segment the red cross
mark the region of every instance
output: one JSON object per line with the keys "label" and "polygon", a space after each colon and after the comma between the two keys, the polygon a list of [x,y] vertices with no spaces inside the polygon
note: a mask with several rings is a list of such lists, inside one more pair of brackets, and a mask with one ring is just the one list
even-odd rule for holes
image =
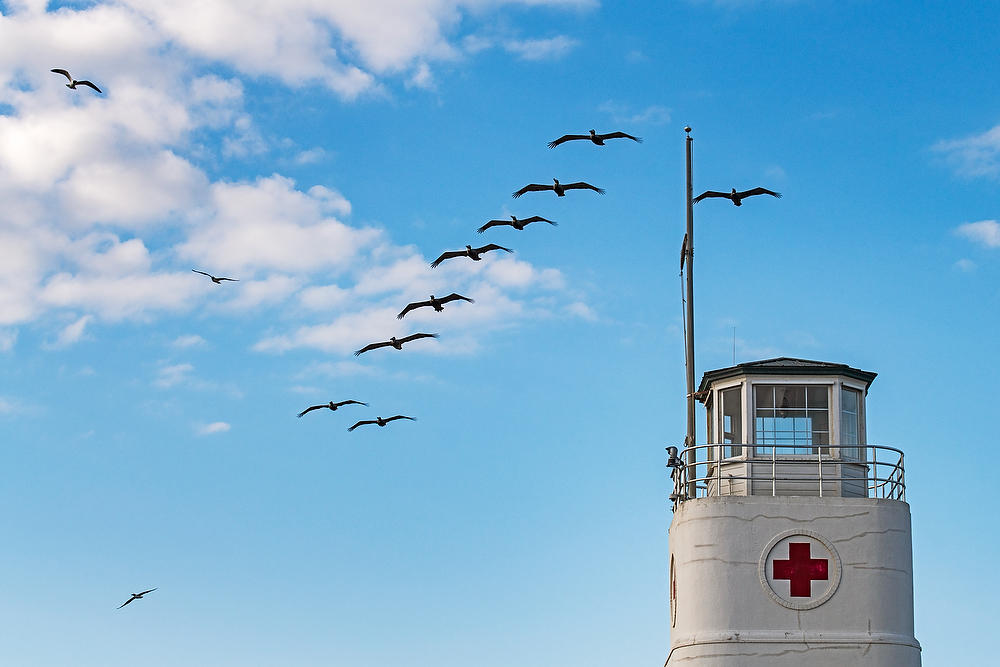
{"label": "red cross", "polygon": [[824,558],[815,559],[810,557],[810,543],[794,543],[789,543],[789,558],[785,560],[773,560],[773,578],[780,580],[790,580],[790,597],[811,597],[811,580],[828,580],[828,560]]}

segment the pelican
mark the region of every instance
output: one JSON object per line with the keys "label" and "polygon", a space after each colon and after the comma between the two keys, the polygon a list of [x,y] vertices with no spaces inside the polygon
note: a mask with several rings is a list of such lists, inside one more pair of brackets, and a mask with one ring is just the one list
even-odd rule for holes
{"label": "pelican", "polygon": [[239,281],[239,279],[235,279],[226,277],[216,277],[208,273],[194,269],[192,269],[193,272],[209,277],[213,283],[217,284],[221,284],[222,281]]}
{"label": "pelican", "polygon": [[335,403],[332,401],[326,404],[316,405],[308,407],[296,416],[300,418],[307,413],[311,411],[326,408],[332,411],[336,411],[340,407],[349,404],[357,404],[367,406],[369,404],[358,401],[351,399],[353,400],[347,400]]}
{"label": "pelican", "polygon": [[350,427],[348,427],[348,431],[352,431],[361,425],[376,424],[381,427],[385,426],[390,422],[396,420],[404,419],[416,421],[416,419],[412,417],[401,415],[397,415],[392,417],[383,419],[379,416],[374,420],[365,420],[359,421]]}
{"label": "pelican", "polygon": [[396,317],[401,320],[409,311],[419,308],[428,306],[433,307],[436,312],[441,312],[445,303],[457,300],[463,300],[470,303],[474,303],[473,299],[454,293],[453,293],[445,297],[438,299],[432,294],[428,301],[417,302],[409,303]]}
{"label": "pelican", "polygon": [[527,192],[534,191],[545,191],[549,190],[553,191],[560,197],[565,196],[565,191],[575,189],[589,189],[595,191],[600,194],[604,194],[605,190],[594,186],[584,182],[578,182],[564,185],[560,183],[558,179],[553,178],[554,185],[530,184],[513,193],[512,197],[517,198]]}
{"label": "pelican", "polygon": [[66,69],[50,69],[51,72],[64,75],[69,81],[69,83],[65,85],[71,89],[76,89],[78,85],[81,85],[89,87],[99,93],[103,93],[93,82],[86,80],[75,80]]}
{"label": "pelican", "polygon": [[510,214],[511,221],[499,220],[491,220],[481,227],[477,229],[477,233],[482,233],[488,228],[496,226],[510,226],[521,232],[528,224],[535,222],[545,222],[554,226],[559,224],[558,223],[544,218],[540,216],[532,216],[528,218],[519,219]]}
{"label": "pelican", "polygon": [[369,344],[359,350],[355,351],[353,355],[358,356],[363,353],[378,348],[390,346],[397,350],[401,350],[403,344],[421,338],[438,338],[438,334],[422,333],[418,333],[398,339],[393,336],[387,341]]}
{"label": "pelican", "polygon": [[693,199],[693,203],[697,203],[703,199],[708,198],[724,198],[729,199],[733,202],[735,206],[741,206],[742,199],[752,196],[765,194],[780,198],[783,196],[779,193],[768,190],[762,187],[756,187],[756,188],[740,192],[733,188],[730,193],[726,193],[715,191],[707,191]]}
{"label": "pelican", "polygon": [[140,593],[132,593],[130,598],[123,603],[118,609],[120,609],[135,600],[143,598],[143,596],[150,592],[157,590],[157,588],[152,588],[154,589],[149,589]]}
{"label": "pelican", "polygon": [[514,252],[510,249],[494,244],[490,244],[477,248],[472,248],[471,245],[466,245],[466,250],[456,251],[447,251],[443,253],[435,260],[431,263],[431,267],[435,268],[445,260],[457,257],[468,257],[475,261],[479,261],[482,254],[495,250],[503,250],[509,253]]}
{"label": "pelican", "polygon": [[604,141],[608,139],[625,138],[641,143],[643,139],[619,131],[603,134],[596,134],[595,130],[591,129],[588,135],[572,134],[568,134],[548,143],[548,147],[551,149],[565,142],[575,140],[589,140],[596,145],[601,146],[605,145]]}

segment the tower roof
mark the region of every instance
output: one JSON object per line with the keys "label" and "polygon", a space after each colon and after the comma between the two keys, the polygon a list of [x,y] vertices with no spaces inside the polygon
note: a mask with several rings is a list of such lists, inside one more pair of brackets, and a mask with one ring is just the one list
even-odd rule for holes
{"label": "tower roof", "polygon": [[810,376],[837,375],[849,377],[863,381],[865,385],[866,391],[878,373],[861,370],[843,364],[787,357],[779,357],[764,360],[742,363],[726,368],[704,372],[699,388],[699,392],[705,391],[709,385],[718,380],[745,375],[806,375]]}

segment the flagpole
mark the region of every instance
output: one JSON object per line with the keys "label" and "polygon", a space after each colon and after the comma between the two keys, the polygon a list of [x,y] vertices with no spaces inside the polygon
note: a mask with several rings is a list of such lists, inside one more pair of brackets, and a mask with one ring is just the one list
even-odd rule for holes
{"label": "flagpole", "polygon": [[[693,230],[693,190],[692,173],[693,165],[691,128],[687,125],[684,129],[686,133],[686,230],[687,237],[686,256],[687,269],[686,280],[686,324],[685,357],[687,393],[687,428],[684,447],[693,447],[696,443],[695,377],[694,356],[694,303],[693,280],[694,235]],[[689,451],[687,463],[692,465],[696,459],[694,451]],[[690,484],[687,493],[689,497],[694,497],[695,493]]]}

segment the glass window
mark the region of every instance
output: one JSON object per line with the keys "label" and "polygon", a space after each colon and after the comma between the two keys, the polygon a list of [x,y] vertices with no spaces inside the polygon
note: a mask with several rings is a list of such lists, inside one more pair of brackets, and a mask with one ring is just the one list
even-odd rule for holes
{"label": "glass window", "polygon": [[[743,444],[742,411],[741,387],[734,387],[720,391],[722,403],[720,430],[723,444]],[[725,457],[742,456],[742,447],[733,446],[725,448]]]}
{"label": "glass window", "polygon": [[778,446],[776,454],[817,454],[817,446],[822,446],[822,453],[829,454],[829,433],[828,386],[782,385],[754,385],[755,442],[757,455],[771,455],[772,447],[762,445]]}
{"label": "glass window", "polygon": [[841,391],[841,456],[847,459],[860,460],[860,447],[849,447],[849,445],[859,445],[859,419],[860,391],[842,386]]}

